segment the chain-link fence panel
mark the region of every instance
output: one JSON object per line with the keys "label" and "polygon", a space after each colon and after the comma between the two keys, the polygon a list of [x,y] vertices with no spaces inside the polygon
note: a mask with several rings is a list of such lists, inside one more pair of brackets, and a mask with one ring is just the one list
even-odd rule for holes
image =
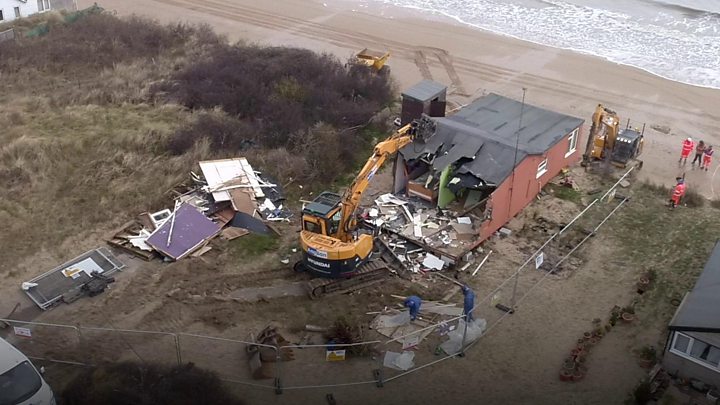
{"label": "chain-link fence panel", "polygon": [[84,352],[89,362],[96,363],[103,362],[136,361],[143,363],[152,363],[172,366],[180,363],[179,353],[176,336],[172,333],[149,331],[130,330],[88,327],[80,327],[81,341],[80,350]]}
{"label": "chain-link fence panel", "polygon": [[276,346],[247,341],[183,333],[178,334],[180,353],[183,363],[191,362],[201,368],[215,372],[223,379],[231,382],[270,388],[276,388],[276,381],[278,353]]}
{"label": "chain-link fence panel", "polygon": [[86,358],[80,347],[80,333],[77,327],[70,325],[63,325],[35,322],[28,322],[5,319],[0,319],[0,321],[8,325],[10,333],[5,339],[16,347],[26,355],[31,358],[70,363],[86,363]]}

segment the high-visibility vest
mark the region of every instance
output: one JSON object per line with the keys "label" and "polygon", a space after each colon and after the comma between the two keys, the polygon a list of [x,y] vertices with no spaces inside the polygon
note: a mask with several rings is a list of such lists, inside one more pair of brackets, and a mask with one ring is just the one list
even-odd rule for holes
{"label": "high-visibility vest", "polygon": [[708,158],[712,157],[714,150],[709,149],[711,150],[706,149],[704,152],[704,156]]}
{"label": "high-visibility vest", "polygon": [[678,198],[684,196],[686,187],[684,183],[682,184],[678,184],[676,185],[672,196]]}
{"label": "high-visibility vest", "polygon": [[692,150],[694,146],[694,142],[685,140],[684,142],[683,140],[682,152],[685,154],[689,154]]}

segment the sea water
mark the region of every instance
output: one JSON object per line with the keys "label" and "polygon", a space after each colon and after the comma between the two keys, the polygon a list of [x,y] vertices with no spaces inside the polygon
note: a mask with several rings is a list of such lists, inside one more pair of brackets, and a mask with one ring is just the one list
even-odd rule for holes
{"label": "sea water", "polygon": [[633,66],[668,79],[693,85],[720,89],[720,0],[364,0],[360,1],[342,0],[363,5],[382,4],[414,9],[430,15],[440,15],[472,27],[545,45],[595,55],[617,63]]}

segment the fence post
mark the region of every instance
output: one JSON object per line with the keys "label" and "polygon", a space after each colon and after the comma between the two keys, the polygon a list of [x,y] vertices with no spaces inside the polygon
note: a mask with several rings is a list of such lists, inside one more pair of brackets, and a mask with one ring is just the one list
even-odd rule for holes
{"label": "fence post", "polygon": [[175,334],[173,334],[176,347],[176,354],[177,358],[178,366],[182,366],[182,358],[180,344],[180,339],[179,335],[174,333]]}
{"label": "fence post", "polygon": [[376,388],[380,388],[384,387],[383,362],[383,356],[379,354],[378,355],[378,368],[374,369],[373,372],[373,377],[375,378],[376,382]]}
{"label": "fence post", "polygon": [[276,362],[277,366],[276,370],[275,387],[275,394],[280,395],[283,393],[281,379],[281,374],[282,360],[281,351],[282,347],[275,346],[276,354]]}

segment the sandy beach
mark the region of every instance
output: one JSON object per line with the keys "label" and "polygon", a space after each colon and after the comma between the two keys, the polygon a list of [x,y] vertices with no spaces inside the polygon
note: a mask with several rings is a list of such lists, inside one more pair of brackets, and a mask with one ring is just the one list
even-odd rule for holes
{"label": "sandy beach", "polygon": [[[390,64],[400,90],[424,78],[431,78],[451,87],[450,101],[458,105],[467,103],[487,92],[494,92],[519,99],[526,87],[528,103],[583,118],[588,122],[596,104],[601,103],[617,112],[623,121],[630,119],[633,126],[647,125],[642,178],[672,186],[675,176],[685,173],[689,184],[711,199],[720,194],[720,179],[715,170],[704,172],[677,165],[682,138],[690,136],[716,145],[720,139],[717,129],[719,114],[710,107],[720,103],[720,91],[687,85],[660,78],[642,70],[609,62],[597,57],[542,46],[473,29],[437,18],[421,19],[419,13],[398,9],[369,10],[358,6],[356,12],[346,3],[303,0],[283,0],[260,3],[248,0],[213,1],[165,0],[106,0],[101,5],[125,15],[134,13],[154,18],[163,22],[182,21],[208,24],[231,39],[270,45],[303,47],[322,52],[330,52],[344,59],[361,48],[386,49],[392,52]],[[668,135],[650,128],[670,128]],[[91,5],[91,1],[78,1],[80,7]],[[380,17],[381,11],[392,18]]]}

